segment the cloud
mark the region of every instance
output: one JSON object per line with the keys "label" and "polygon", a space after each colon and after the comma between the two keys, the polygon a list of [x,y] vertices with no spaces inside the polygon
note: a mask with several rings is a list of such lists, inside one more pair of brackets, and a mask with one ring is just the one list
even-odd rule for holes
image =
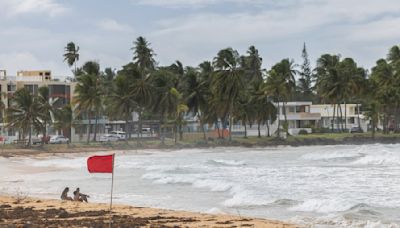
{"label": "cloud", "polygon": [[107,31],[122,32],[131,32],[132,30],[132,28],[128,25],[120,23],[112,19],[106,18],[108,19],[104,19],[98,23],[98,27],[102,29]]}
{"label": "cloud", "polygon": [[[287,57],[293,58],[300,57],[301,46],[304,41],[310,42],[308,46],[313,47],[314,61],[320,54],[333,52],[356,58],[365,66],[370,66],[387,51],[390,46],[396,44],[396,39],[400,39],[400,34],[397,25],[400,21],[400,5],[397,0],[384,0],[380,1],[366,0],[361,3],[357,0],[338,0],[334,1],[318,0],[296,0],[290,1],[282,1],[276,4],[272,1],[268,1],[271,7],[261,7],[257,10],[243,10],[227,13],[211,12],[206,10],[179,16],[172,18],[162,19],[157,22],[158,26],[149,36],[149,40],[154,44],[154,48],[158,54],[162,64],[169,64],[178,58],[187,63],[195,65],[206,59],[210,60],[220,49],[230,46],[237,49],[243,54],[249,45],[256,45],[264,56],[265,61],[268,65]],[[194,1],[184,4],[218,4],[213,1]],[[182,1],[174,0],[173,2],[177,4]],[[357,10],[351,7],[357,5]],[[371,44],[374,48],[367,48]],[[231,2],[244,2],[239,0]]]}
{"label": "cloud", "polygon": [[0,7],[5,14],[9,16],[14,16],[24,14],[46,14],[50,16],[55,16],[65,12],[68,9],[62,5],[54,0],[0,0]]}
{"label": "cloud", "polygon": [[209,5],[219,4],[224,3],[251,3],[261,2],[258,0],[133,0],[131,1],[135,4],[146,5],[162,7],[175,8],[197,7],[203,7]]}

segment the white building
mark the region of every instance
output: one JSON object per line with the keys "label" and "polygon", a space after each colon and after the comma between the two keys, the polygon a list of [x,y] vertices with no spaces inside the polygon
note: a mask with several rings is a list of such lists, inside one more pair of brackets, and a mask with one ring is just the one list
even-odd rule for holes
{"label": "white building", "polygon": [[[336,105],[336,107],[334,110],[334,106],[330,104],[317,104],[311,106],[311,113],[321,113],[321,120],[320,127],[325,128],[332,128],[332,124],[334,129],[341,129],[341,124],[346,129],[351,129],[352,127],[356,127],[360,126],[364,132],[366,132],[369,121],[365,119],[364,115],[360,111],[362,105],[352,104],[341,104],[340,107],[342,111],[342,122],[340,116],[340,110],[338,116],[338,109],[339,105]],[[335,120],[333,123],[333,114],[335,110]]]}

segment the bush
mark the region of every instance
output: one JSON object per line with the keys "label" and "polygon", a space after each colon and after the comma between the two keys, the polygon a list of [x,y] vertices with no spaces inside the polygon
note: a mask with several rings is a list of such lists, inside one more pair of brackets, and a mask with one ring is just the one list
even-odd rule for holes
{"label": "bush", "polygon": [[305,130],[303,129],[301,130],[300,130],[298,134],[301,135],[306,135],[309,133]]}

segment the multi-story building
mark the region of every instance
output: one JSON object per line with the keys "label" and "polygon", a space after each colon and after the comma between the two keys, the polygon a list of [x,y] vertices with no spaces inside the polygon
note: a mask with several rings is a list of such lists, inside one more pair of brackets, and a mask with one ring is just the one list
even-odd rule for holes
{"label": "multi-story building", "polygon": [[[341,129],[342,125],[346,129],[350,129],[353,127],[358,127],[359,125],[364,132],[367,131],[367,128],[369,121],[365,119],[364,115],[361,112],[361,105],[357,104],[344,104],[336,105],[335,109],[334,106],[330,104],[316,104],[311,106],[311,112],[316,113],[320,113],[321,119],[320,127],[325,128]],[[333,119],[334,113],[335,111],[335,119]]]}
{"label": "multi-story building", "polygon": [[[52,76],[51,71],[46,70],[40,71],[19,71],[16,76],[8,76],[5,70],[0,70],[0,93],[4,95],[1,98],[6,108],[10,106],[10,102],[9,98],[12,97],[15,92],[16,91],[21,88],[27,88],[31,93],[36,95],[40,87],[45,86],[49,88],[49,93],[50,103],[52,103],[54,107],[59,108],[65,105],[70,103],[72,98],[75,84],[67,82],[52,80]],[[9,141],[13,141],[19,137],[17,129],[5,129],[6,124],[4,119],[2,115],[0,127],[0,131],[5,138]],[[52,129],[49,129],[51,134]],[[68,131],[65,133],[70,134]]]}

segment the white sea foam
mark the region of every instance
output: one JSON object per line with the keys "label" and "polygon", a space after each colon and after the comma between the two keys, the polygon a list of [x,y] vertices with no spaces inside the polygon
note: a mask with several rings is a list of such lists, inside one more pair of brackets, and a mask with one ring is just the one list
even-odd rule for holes
{"label": "white sea foam", "polygon": [[289,210],[296,211],[308,212],[327,213],[345,211],[351,208],[354,204],[351,204],[350,202],[338,199],[308,199],[310,200],[306,200],[302,203],[289,208]]}
{"label": "white sea foam", "polygon": [[329,151],[327,152],[321,152],[309,153],[302,156],[302,159],[309,160],[328,160],[332,159],[351,158],[355,158],[360,157],[364,154],[358,153],[353,153],[349,151],[341,152],[333,152]]}
{"label": "white sea foam", "polygon": [[329,214],[322,216],[315,217],[305,216],[296,216],[288,220],[290,222],[301,225],[306,225],[307,227],[326,228],[400,228],[400,225],[392,222],[384,222],[380,220],[365,220],[349,219],[341,215]]}
{"label": "white sea foam", "polygon": [[353,162],[352,164],[357,165],[373,165],[378,166],[382,165],[387,166],[399,166],[400,164],[400,156],[397,154],[391,153],[385,152],[387,153],[376,154],[372,153],[366,156],[360,158]]}
{"label": "white sea foam", "polygon": [[208,163],[212,163],[217,165],[234,166],[242,166],[246,164],[245,161],[230,160],[220,159],[213,159],[208,161],[210,162]]}

